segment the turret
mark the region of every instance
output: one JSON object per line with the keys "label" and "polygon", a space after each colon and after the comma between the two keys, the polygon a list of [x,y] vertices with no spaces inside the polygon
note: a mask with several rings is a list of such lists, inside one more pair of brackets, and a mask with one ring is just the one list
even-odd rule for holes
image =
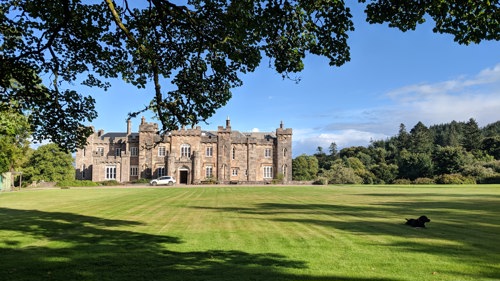
{"label": "turret", "polygon": [[277,152],[274,156],[276,157],[275,161],[277,174],[282,174],[284,182],[288,182],[292,180],[292,129],[288,128],[289,129],[285,129],[283,121],[281,121],[280,126],[276,131],[276,135],[277,141],[276,146]]}

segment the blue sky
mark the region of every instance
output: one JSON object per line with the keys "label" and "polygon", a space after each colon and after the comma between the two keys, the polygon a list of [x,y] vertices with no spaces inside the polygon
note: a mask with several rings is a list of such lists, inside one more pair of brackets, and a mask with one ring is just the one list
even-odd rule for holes
{"label": "blue sky", "polygon": [[[335,142],[339,148],[369,144],[370,140],[384,139],[396,134],[401,123],[405,124],[408,131],[420,120],[427,126],[455,121],[466,121],[473,117],[481,127],[500,120],[500,42],[484,42],[478,45],[463,46],[455,43],[451,35],[433,34],[431,24],[420,25],[417,30],[404,33],[396,29],[389,28],[385,25],[370,25],[365,22],[361,5],[354,5],[353,12],[356,31],[350,33],[351,61],[340,67],[329,67],[327,59],[309,55],[305,62],[305,70],[297,75],[302,79],[298,84],[290,80],[284,80],[274,70],[267,68],[268,61],[265,57],[259,68],[253,73],[242,76],[243,86],[233,90],[233,98],[204,124],[199,124],[205,130],[216,130],[229,116],[233,130],[246,131],[274,131],[283,120],[285,127],[293,129],[293,156],[314,153],[319,145],[327,150],[331,142]],[[113,87],[106,92],[96,89],[86,89],[96,100],[99,117],[91,123],[97,129],[103,129],[107,132],[126,131],[126,113],[141,109],[150,101],[151,95],[119,81],[112,81]],[[137,131],[140,118],[133,120],[133,131]],[[153,121],[150,114],[143,114],[149,121]]]}

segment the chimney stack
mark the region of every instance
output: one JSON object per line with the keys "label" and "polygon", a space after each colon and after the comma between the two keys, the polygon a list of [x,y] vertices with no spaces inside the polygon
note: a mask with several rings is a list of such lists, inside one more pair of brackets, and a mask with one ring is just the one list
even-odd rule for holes
{"label": "chimney stack", "polygon": [[127,135],[130,135],[131,133],[131,128],[132,126],[131,121],[129,118],[127,121]]}

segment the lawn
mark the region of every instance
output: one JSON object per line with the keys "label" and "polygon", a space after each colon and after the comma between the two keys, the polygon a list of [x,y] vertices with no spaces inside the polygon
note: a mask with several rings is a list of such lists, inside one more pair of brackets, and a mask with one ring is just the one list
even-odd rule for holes
{"label": "lawn", "polygon": [[[177,188],[84,188],[33,190],[0,193],[0,280],[95,280],[146,281],[159,280],[318,280],[500,280],[500,186],[442,187],[338,186],[189,187]],[[404,225],[404,218],[417,217],[424,214],[432,220],[426,229],[416,229]]]}

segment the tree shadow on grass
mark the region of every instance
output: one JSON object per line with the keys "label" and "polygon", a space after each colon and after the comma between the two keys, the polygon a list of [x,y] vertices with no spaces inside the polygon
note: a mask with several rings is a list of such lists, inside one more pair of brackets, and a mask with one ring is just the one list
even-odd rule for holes
{"label": "tree shadow on grass", "polygon": [[[492,265],[492,261],[500,261],[500,253],[498,249],[500,245],[500,218],[499,214],[500,206],[499,196],[457,196],[450,200],[439,200],[435,198],[428,200],[423,197],[418,197],[419,201],[400,201],[398,196],[394,201],[377,202],[372,200],[364,205],[289,203],[260,203],[251,208],[208,208],[214,211],[243,213],[249,215],[249,219],[259,219],[276,221],[286,223],[296,223],[318,227],[330,228],[333,233],[337,230],[363,235],[390,235],[408,240],[408,242],[390,242],[384,245],[395,248],[403,252],[414,252],[423,253],[455,259],[460,263],[474,264],[478,274],[472,278],[487,278],[500,279],[500,266]],[[416,217],[425,214],[433,220],[428,225],[427,229],[417,229],[404,225],[405,218]],[[377,194],[367,196],[379,196]],[[367,241],[367,245],[373,242]]]}
{"label": "tree shadow on grass", "polygon": [[147,280],[183,280],[187,281],[204,280],[307,280],[315,281],[340,280],[362,281],[367,280],[390,281],[394,279],[352,278],[340,276],[319,276],[297,275],[286,273],[286,269],[304,269],[308,266],[304,261],[290,260],[286,256],[270,253],[255,254],[241,251],[223,251],[217,250],[182,252],[169,250],[169,245],[183,243],[179,238],[175,237],[142,233],[113,228],[139,226],[138,222],[122,220],[112,220],[61,212],[45,212],[34,210],[21,210],[0,208],[0,253],[1,261],[0,280],[5,281],[14,280],[18,281],[27,280],[31,281],[42,280],[95,280],[104,281],[109,280],[132,281]]}
{"label": "tree shadow on grass", "polygon": [[[418,192],[420,193],[412,192],[399,192],[397,193],[360,193],[355,195],[359,196],[382,197],[380,198],[389,197],[393,198],[400,197],[408,197],[424,199],[431,197],[444,197],[447,199],[454,198],[461,199],[474,197],[478,198],[495,199],[500,199],[500,194],[480,194],[472,193],[474,194],[466,193],[451,193],[453,192],[445,193],[431,193],[433,192],[426,193]],[[458,186],[457,189],[461,189]],[[434,188],[436,187],[431,187]]]}
{"label": "tree shadow on grass", "polygon": [[329,215],[355,214],[357,213],[366,211],[366,207],[364,206],[345,205],[337,204],[304,204],[282,203],[260,203],[252,207],[218,207],[196,206],[190,207],[192,208],[224,212],[233,212],[246,214],[259,215],[266,217],[291,214],[296,215],[304,214],[305,215],[309,214],[314,215],[322,214]]}

